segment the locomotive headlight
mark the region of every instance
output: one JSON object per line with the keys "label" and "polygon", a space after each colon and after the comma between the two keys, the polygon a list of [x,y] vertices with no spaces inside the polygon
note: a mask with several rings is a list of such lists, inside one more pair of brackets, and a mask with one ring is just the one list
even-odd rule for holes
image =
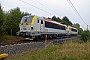
{"label": "locomotive headlight", "polygon": [[25,24],[28,25],[28,23]]}

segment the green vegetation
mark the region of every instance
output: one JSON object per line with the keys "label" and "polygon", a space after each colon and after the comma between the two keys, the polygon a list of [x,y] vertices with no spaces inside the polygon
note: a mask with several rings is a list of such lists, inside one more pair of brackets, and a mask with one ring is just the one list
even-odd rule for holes
{"label": "green vegetation", "polygon": [[23,38],[21,37],[15,36],[6,35],[2,36],[2,38],[0,40],[0,42],[8,42],[6,43],[10,42],[13,42],[23,40]]}
{"label": "green vegetation", "polygon": [[59,22],[61,22],[61,19],[58,17],[54,16],[53,15],[52,20]]}
{"label": "green vegetation", "polygon": [[4,15],[0,4],[0,38],[3,33],[2,34],[3,31],[3,27],[2,29],[4,20]]}
{"label": "green vegetation", "polygon": [[68,19],[69,18],[65,16],[64,18],[63,16],[61,23],[69,26],[72,26],[72,22]]}
{"label": "green vegetation", "polygon": [[[21,12],[19,7],[14,8],[16,9],[12,9],[10,10],[5,12],[4,10],[3,12],[3,9],[0,4],[0,36],[6,35],[16,35],[16,32],[19,31],[19,24],[21,20],[22,17],[30,14],[26,12]],[[11,33],[11,31],[12,31],[12,32]],[[2,34],[3,34],[4,35],[2,35]]]}
{"label": "green vegetation", "polygon": [[[18,8],[12,9],[11,8],[10,12],[7,12],[6,15],[5,26],[6,30],[5,31],[8,35],[16,35],[16,32],[19,31],[19,24],[21,20],[22,17],[26,15],[30,15],[27,13],[27,14],[23,12],[20,11],[20,8],[16,7]],[[12,34],[11,33],[12,30]]]}
{"label": "green vegetation", "polygon": [[58,45],[55,45],[53,44],[45,49],[46,48],[44,48],[37,50],[30,51],[24,52],[23,53],[14,55],[7,58],[7,60],[14,60],[12,59],[19,60],[90,60],[90,56],[89,58],[90,54],[90,42],[85,43],[81,40],[76,40],[70,41],[70,40],[65,43],[61,45],[62,44]]}
{"label": "green vegetation", "polygon": [[[7,38],[11,39],[9,37],[11,36],[13,38],[14,36],[16,38],[15,36],[17,31],[19,31],[19,23],[20,23],[21,19],[23,16],[29,15],[29,13],[26,12],[22,12],[20,11],[20,8],[17,7],[15,9],[12,9],[8,11],[3,11],[3,9],[2,6],[0,5],[0,42],[2,42],[2,41],[7,41]],[[6,37],[6,35],[10,35],[10,36],[7,36],[7,38],[3,38]],[[12,39],[13,40],[13,39]]]}
{"label": "green vegetation", "polygon": [[90,40],[90,31],[89,30],[85,30],[82,34],[82,39],[84,42],[88,42],[86,41]]}

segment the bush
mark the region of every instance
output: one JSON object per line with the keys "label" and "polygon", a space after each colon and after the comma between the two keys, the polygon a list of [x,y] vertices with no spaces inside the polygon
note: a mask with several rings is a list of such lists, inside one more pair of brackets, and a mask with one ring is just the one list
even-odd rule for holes
{"label": "bush", "polygon": [[90,37],[90,31],[88,29],[87,31],[83,31],[82,36],[82,40],[85,42],[87,42],[88,39],[89,41]]}

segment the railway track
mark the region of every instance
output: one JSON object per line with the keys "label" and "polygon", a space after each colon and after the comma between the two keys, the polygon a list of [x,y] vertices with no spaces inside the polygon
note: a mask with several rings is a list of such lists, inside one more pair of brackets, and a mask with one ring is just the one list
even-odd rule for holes
{"label": "railway track", "polygon": [[48,42],[55,40],[56,39],[50,39],[46,40],[23,40],[10,42],[0,42],[0,47],[3,46],[16,45],[21,44],[32,43],[43,42],[43,43]]}
{"label": "railway track", "polygon": [[30,43],[43,42],[45,41],[43,40],[22,40],[20,41],[7,42],[1,42],[0,45],[1,46],[14,45],[21,44]]}
{"label": "railway track", "polygon": [[[46,42],[56,41],[58,39],[48,39],[44,40],[23,40],[10,42],[1,42],[0,45],[1,46],[14,45],[20,44],[31,43],[41,42],[45,43]],[[59,40],[62,39],[60,40],[65,39],[72,39],[70,38],[66,38],[68,37],[64,38],[60,39],[62,38],[58,38]],[[77,36],[76,38],[78,38]],[[72,36],[72,38],[73,38],[73,37]]]}

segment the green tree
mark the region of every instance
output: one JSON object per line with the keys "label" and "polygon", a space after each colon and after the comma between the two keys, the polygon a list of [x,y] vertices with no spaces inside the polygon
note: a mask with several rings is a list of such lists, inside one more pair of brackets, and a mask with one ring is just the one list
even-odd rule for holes
{"label": "green tree", "polygon": [[81,28],[76,28],[78,29],[78,33],[80,36],[83,32],[83,29]]}
{"label": "green tree", "polygon": [[57,21],[60,22],[61,22],[61,20],[58,16],[57,18]]}
{"label": "green tree", "polygon": [[69,21],[68,17],[64,16],[66,17],[63,17],[61,23],[67,25],[72,26],[72,22],[70,21]]}
{"label": "green tree", "polygon": [[85,30],[82,34],[82,39],[84,42],[88,42],[86,41],[90,40],[90,31],[89,30]]}
{"label": "green tree", "polygon": [[59,22],[61,22],[61,19],[58,17],[54,16],[53,15],[52,20]]}
{"label": "green tree", "polygon": [[29,15],[29,13],[25,12],[25,13],[20,11],[20,8],[18,7],[14,8],[16,9],[11,9],[10,11],[6,13],[6,28],[7,26],[6,31],[9,35],[13,34],[11,35],[16,35],[16,32],[19,31],[19,24],[21,20],[22,17],[26,15]]}
{"label": "green tree", "polygon": [[57,21],[57,19],[55,15],[54,17],[53,15],[52,20]]}
{"label": "green tree", "polygon": [[[10,34],[12,33],[14,36],[19,29],[19,27],[18,26],[20,21],[22,17],[20,10],[20,8],[16,7],[18,8],[16,8],[12,10],[9,10],[11,11],[7,13],[7,19],[6,24],[7,26],[6,30],[8,33],[9,34]],[[12,32],[11,33],[11,31],[12,31]]]}
{"label": "green tree", "polygon": [[3,28],[4,16],[3,10],[1,6],[1,3],[0,6],[0,36],[2,36],[3,32]]}
{"label": "green tree", "polygon": [[77,23],[72,25],[76,28],[80,28],[80,25]]}

